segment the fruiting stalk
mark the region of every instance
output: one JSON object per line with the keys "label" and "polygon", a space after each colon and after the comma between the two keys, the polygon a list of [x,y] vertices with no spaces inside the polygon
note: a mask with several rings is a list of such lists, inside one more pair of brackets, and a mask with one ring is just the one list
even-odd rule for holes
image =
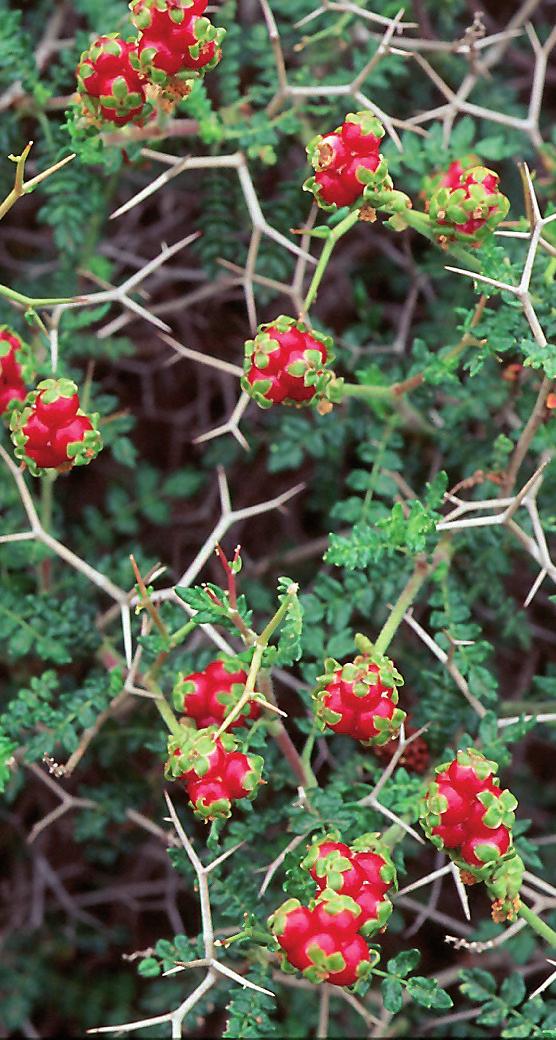
{"label": "fruiting stalk", "polygon": [[316,298],[319,287],[336,244],[359,220],[359,211],[356,210],[349,213],[334,229],[330,230],[314,273],[313,278],[303,305],[303,313],[306,314],[314,302]]}
{"label": "fruiting stalk", "polygon": [[395,604],[374,645],[375,653],[384,654],[388,648],[406,612],[413,602],[430,571],[430,567],[425,558],[417,559],[414,572]]}
{"label": "fruiting stalk", "polygon": [[243,708],[254,693],[257,675],[260,669],[264,652],[272,635],[286,615],[291,604],[297,595],[298,586],[292,584],[279,608],[269,621],[260,635],[256,639],[254,655],[252,659],[243,693],[222,724],[215,736],[216,741],[229,727],[232,722],[239,716]]}
{"label": "fruiting stalk", "polygon": [[153,700],[169,731],[179,739],[182,735],[182,729],[170,706],[166,700],[162,691],[157,687],[155,691],[157,695]]}
{"label": "fruiting stalk", "polygon": [[529,925],[539,935],[554,948],[556,948],[556,932],[539,917],[532,909],[522,902],[521,903],[518,913]]}

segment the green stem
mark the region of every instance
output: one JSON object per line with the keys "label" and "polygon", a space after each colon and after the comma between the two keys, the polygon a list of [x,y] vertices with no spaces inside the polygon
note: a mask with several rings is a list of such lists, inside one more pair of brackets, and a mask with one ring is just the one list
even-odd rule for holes
{"label": "green stem", "polygon": [[161,691],[158,696],[153,700],[168,729],[175,736],[179,738],[182,736],[182,729],[170,706]]}
{"label": "green stem", "polygon": [[272,635],[286,615],[292,602],[297,595],[298,585],[291,585],[280,606],[256,640],[254,652],[243,693],[222,724],[216,736],[220,738],[222,734],[239,715],[254,693],[257,676],[261,666],[264,652]]}
{"label": "green stem", "polygon": [[395,412],[390,418],[386,424],[380,441],[377,447],[375,458],[369,479],[369,485],[363,503],[361,515],[361,520],[365,522],[372,501],[375,489],[375,485],[382,467],[384,454],[390,437],[398,422],[398,416]]}
{"label": "green stem", "polygon": [[383,844],[390,849],[393,849],[395,845],[405,837],[406,831],[397,823],[392,825],[383,832],[381,836],[381,844]]}
{"label": "green stem", "polygon": [[50,530],[52,519],[53,497],[53,489],[57,474],[52,475],[48,474],[41,480],[41,524],[44,530],[48,532]]}
{"label": "green stem", "polygon": [[181,643],[189,633],[197,627],[197,622],[193,619],[186,623],[170,637],[170,649],[173,649]]}
{"label": "green stem", "polygon": [[27,307],[46,306],[62,304],[75,302],[78,298],[74,297],[68,298],[32,298],[18,292],[0,283],[0,294],[13,301]]}
{"label": "green stem", "polygon": [[519,909],[520,916],[524,918],[531,928],[537,932],[550,946],[556,948],[556,932],[548,925],[529,907],[522,902]]}
{"label": "green stem", "polygon": [[420,589],[430,572],[431,568],[424,558],[417,560],[413,574],[399,597],[382,629],[374,645],[375,653],[384,654],[389,646],[406,612],[413,602]]}
{"label": "green stem", "polygon": [[341,402],[343,396],[358,398],[369,401],[376,400],[381,400],[391,405],[399,415],[404,426],[419,432],[427,436],[436,436],[437,431],[419,411],[399,394],[396,389],[396,384],[390,386],[343,383],[336,399]]}
{"label": "green stem", "polygon": [[316,298],[319,287],[336,244],[359,220],[359,211],[356,210],[349,213],[335,228],[331,230],[326,240],[317,265],[306,297],[303,306],[303,313],[307,313]]}
{"label": "green stem", "polygon": [[347,397],[374,399],[378,398],[387,399],[392,399],[394,395],[393,387],[385,385],[372,385],[344,383],[342,387],[342,394]]}

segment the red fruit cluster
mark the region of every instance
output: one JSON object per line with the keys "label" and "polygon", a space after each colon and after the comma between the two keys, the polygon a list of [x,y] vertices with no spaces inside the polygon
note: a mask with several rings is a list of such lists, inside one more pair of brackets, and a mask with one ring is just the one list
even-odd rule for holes
{"label": "red fruit cluster", "polygon": [[22,358],[24,347],[20,338],[6,326],[0,329],[0,414],[4,414],[8,409],[12,401],[23,401],[27,395],[22,369]]}
{"label": "red fruit cluster", "polygon": [[95,426],[95,417],[88,416],[81,408],[76,384],[69,380],[47,379],[38,384],[37,389],[28,394],[23,408],[13,413],[11,423],[12,437],[18,457],[24,461],[33,475],[38,475],[45,470],[67,471],[75,465],[85,465],[97,455],[102,446],[101,436]]}
{"label": "red fruit cluster", "polygon": [[464,164],[461,160],[455,160],[446,172],[429,181],[428,191],[432,192],[428,200],[427,207],[432,223],[436,228],[439,240],[455,238],[476,240],[470,244],[477,244],[503,220],[509,210],[509,201],[499,190],[499,178],[496,173],[484,167],[474,164],[473,160]]}
{"label": "red fruit cluster", "polygon": [[426,796],[423,814],[423,826],[430,838],[439,846],[454,851],[454,856],[470,867],[482,868],[495,862],[511,848],[511,828],[515,819],[513,810],[517,804],[515,797],[508,790],[502,791],[495,776],[496,764],[488,761],[478,752],[470,749],[458,752],[454,760],[437,768],[437,779],[431,783]]}
{"label": "red fruit cluster", "polygon": [[293,404],[304,404],[316,398],[322,399],[333,376],[332,370],[325,368],[331,359],[330,349],[331,343],[330,338],[307,328],[304,323],[285,316],[279,316],[274,322],[260,326],[255,339],[245,342],[243,389],[262,407],[267,408],[276,403]]}
{"label": "red fruit cluster", "polygon": [[123,126],[131,122],[141,122],[151,111],[146,107],[146,81],[132,64],[131,58],[137,54],[136,43],[123,41],[117,34],[99,36],[81,56],[77,69],[77,80],[80,93],[80,100],[85,114],[92,120],[102,120],[111,122],[118,126]]}
{"label": "red fruit cluster", "polygon": [[207,6],[207,0],[132,0],[130,7],[133,23],[140,32],[137,49],[139,69],[156,84],[167,85],[169,80],[191,80],[198,72],[214,68],[221,58],[220,44],[225,30],[215,28],[207,17],[202,17]]}
{"label": "red fruit cluster", "polygon": [[307,907],[295,899],[286,901],[269,919],[269,925],[285,955],[288,964],[299,970],[313,982],[326,981],[337,986],[349,986],[368,975],[374,963],[364,937],[384,928],[393,907],[385,893],[395,882],[395,871],[388,850],[380,844],[379,835],[367,834],[360,838],[350,847],[330,835],[312,844],[301,866],[309,871],[317,886],[316,897]]}
{"label": "red fruit cluster", "polygon": [[332,133],[312,139],[307,150],[316,173],[305,186],[313,192],[318,202],[326,207],[339,206],[351,206],[363,195],[365,184],[374,181],[368,174],[374,175],[385,166],[379,151],[384,129],[379,120],[368,112],[347,115],[343,124]]}
{"label": "red fruit cluster", "polygon": [[215,741],[216,726],[199,731],[188,733],[184,728],[184,738],[177,746],[175,739],[169,743],[170,755],[166,768],[166,774],[169,779],[182,779],[196,815],[205,820],[228,818],[231,814],[232,802],[246,798],[253,799],[262,780],[261,776],[264,763],[262,757],[243,753],[237,750],[236,739],[227,732]]}
{"label": "red fruit cluster", "polygon": [[163,110],[171,110],[175,102],[189,94],[193,80],[216,66],[221,58],[221,45],[225,30],[214,27],[204,15],[208,0],[132,0],[130,6],[132,21],[140,33],[135,40],[125,41],[116,33],[99,36],[82,54],[77,69],[80,109],[87,120],[98,126],[107,121],[121,127],[131,123],[143,125],[158,102]]}
{"label": "red fruit cluster", "polygon": [[[398,695],[395,685],[386,685],[378,665],[361,656],[356,658],[353,663],[341,666],[335,661],[326,661],[327,672],[319,678],[319,685],[315,691],[316,713],[322,724],[337,733],[350,736],[369,745],[384,745],[396,735],[406,714],[397,707]],[[401,679],[391,667],[391,675]]]}
{"label": "red fruit cluster", "polygon": [[[190,674],[179,678],[174,690],[174,702],[177,710],[181,711],[201,729],[221,724],[244,691],[248,673],[243,670],[233,670],[234,666],[218,659],[211,662],[203,671]],[[261,709],[259,704],[251,698],[242,713],[230,724],[229,729],[245,726],[249,720],[254,720],[259,717]]]}

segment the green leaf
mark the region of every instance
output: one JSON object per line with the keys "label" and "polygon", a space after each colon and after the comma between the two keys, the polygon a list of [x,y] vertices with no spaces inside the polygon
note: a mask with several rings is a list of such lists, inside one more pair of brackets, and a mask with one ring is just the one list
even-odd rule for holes
{"label": "green leaf", "polygon": [[515,973],[505,978],[500,990],[500,997],[508,1007],[515,1007],[521,1003],[524,999],[526,994],[526,984],[521,974]]}
{"label": "green leaf", "polygon": [[440,1010],[449,1008],[453,1006],[453,1002],[448,993],[439,987],[436,979],[418,976],[414,976],[407,981],[407,989],[409,993],[418,1004],[428,1008],[432,1008]]}
{"label": "green leaf", "polygon": [[403,997],[403,988],[401,983],[396,979],[387,978],[382,980],[381,985],[381,990],[385,1009],[393,1014],[397,1014],[402,1007]]}
{"label": "green leaf", "polygon": [[387,970],[394,975],[404,978],[416,967],[419,962],[421,954],[419,950],[415,949],[411,949],[406,951],[403,951],[387,962]]}
{"label": "green leaf", "polygon": [[508,1027],[502,1030],[501,1035],[503,1038],[526,1037],[530,1036],[533,1032],[535,1028],[533,1024],[529,1022],[522,1022],[520,1024]]}
{"label": "green leaf", "polygon": [[461,972],[460,977],[463,981],[460,985],[460,991],[471,1000],[477,1002],[482,1002],[490,998],[496,991],[496,982],[490,973],[484,970],[476,968],[465,969]]}
{"label": "green leaf", "polygon": [[303,607],[297,594],[292,596],[288,591],[295,584],[289,577],[280,577],[278,586],[279,592],[278,599],[282,603],[287,596],[289,599],[287,612],[279,630],[278,641],[274,648],[275,652],[273,663],[278,665],[285,666],[291,665],[300,659],[302,651],[301,639],[303,630]]}
{"label": "green leaf", "polygon": [[144,958],[140,961],[137,969],[139,974],[144,977],[149,978],[159,976],[161,973],[161,967],[159,963],[153,956]]}

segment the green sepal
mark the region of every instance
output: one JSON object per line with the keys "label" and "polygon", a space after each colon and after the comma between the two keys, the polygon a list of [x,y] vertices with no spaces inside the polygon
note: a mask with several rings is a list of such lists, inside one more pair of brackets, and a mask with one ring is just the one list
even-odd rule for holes
{"label": "green sepal", "polygon": [[377,906],[377,914],[376,918],[369,918],[364,924],[360,926],[359,931],[366,939],[375,934],[384,930],[393,911],[393,906],[387,895],[384,895]]}
{"label": "green sepal", "polygon": [[262,781],[262,774],[264,766],[264,758],[259,755],[248,754],[247,757],[249,761],[250,769],[249,773],[242,779],[242,784],[249,793],[246,797],[251,801],[255,798]]}
{"label": "green sepal", "polygon": [[356,901],[350,896],[339,894],[335,889],[326,887],[323,891],[318,893],[318,897],[315,901],[315,905],[321,905],[330,916],[332,924],[335,916],[345,911],[350,911],[355,918],[359,915],[360,909]]}
{"label": "green sepal", "polygon": [[231,815],[231,801],[227,798],[220,798],[205,806],[202,802],[188,802],[193,807],[194,815],[203,820],[228,819]]}
{"label": "green sepal", "polygon": [[316,943],[312,945],[309,941],[306,948],[307,956],[313,961],[313,966],[303,969],[302,973],[305,978],[314,983],[324,981],[331,974],[341,971],[347,966],[343,956],[339,951],[328,955],[324,953]]}
{"label": "green sepal", "polygon": [[[391,718],[388,719],[380,716],[374,716],[373,721],[374,725],[378,732],[376,735],[367,740],[361,741],[362,747],[369,747],[382,746],[388,743],[398,735],[401,726],[407,716],[406,712],[399,708],[395,708]],[[395,690],[390,700],[394,701],[394,696],[398,697]]]}

